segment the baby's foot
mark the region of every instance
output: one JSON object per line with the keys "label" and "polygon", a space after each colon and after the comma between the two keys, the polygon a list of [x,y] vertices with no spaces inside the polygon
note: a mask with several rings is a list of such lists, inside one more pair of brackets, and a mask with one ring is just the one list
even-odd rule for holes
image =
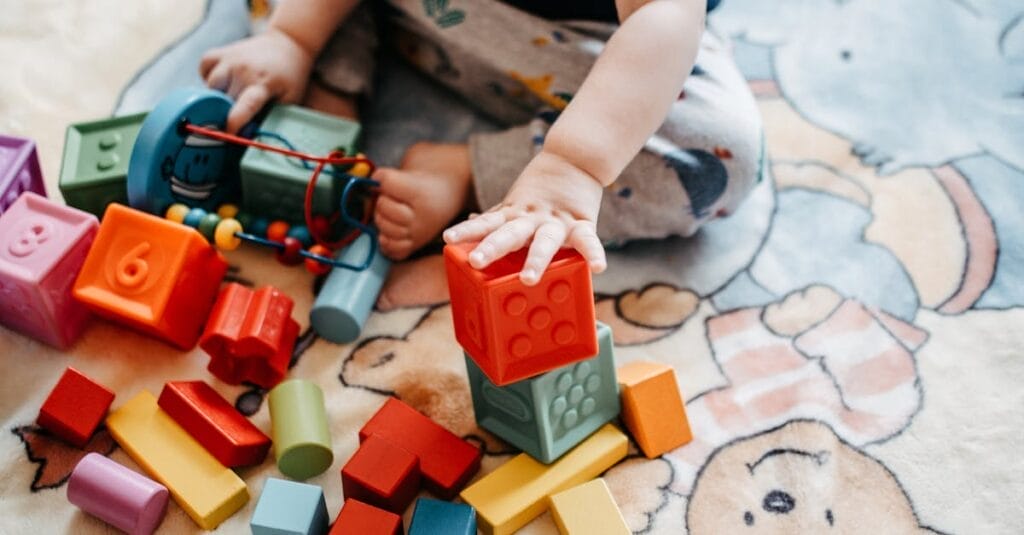
{"label": "baby's foot", "polygon": [[374,215],[374,221],[380,232],[381,253],[394,260],[402,260],[438,237],[456,215],[467,209],[471,185],[471,170],[468,146],[448,144],[416,143],[406,153],[400,169],[380,168],[372,177],[382,183]]}

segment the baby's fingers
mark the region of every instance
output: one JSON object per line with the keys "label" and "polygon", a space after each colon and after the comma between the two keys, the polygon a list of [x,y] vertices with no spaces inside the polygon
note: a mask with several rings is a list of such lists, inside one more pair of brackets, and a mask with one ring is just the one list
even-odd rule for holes
{"label": "baby's fingers", "polygon": [[532,286],[538,283],[553,257],[565,242],[567,230],[563,222],[549,222],[542,225],[535,234],[523,269],[520,274],[520,279],[526,286]]}
{"label": "baby's fingers", "polygon": [[497,210],[484,213],[471,219],[458,224],[450,228],[443,233],[443,238],[445,242],[451,244],[472,241],[476,241],[496,230],[507,221],[505,215],[501,210]]}
{"label": "baby's fingers", "polygon": [[537,229],[537,224],[533,219],[522,217],[512,220],[488,235],[469,255],[469,264],[476,269],[482,269],[504,256],[525,246]]}
{"label": "baby's fingers", "polygon": [[221,49],[213,49],[203,55],[200,61],[199,70],[201,78],[206,79],[214,67],[220,62],[222,55]]}
{"label": "baby's fingers", "polygon": [[262,84],[255,84],[247,87],[242,91],[229,113],[227,123],[227,132],[234,133],[240,129],[258,113],[269,100],[271,96],[267,87]]}
{"label": "baby's fingers", "polygon": [[606,269],[607,263],[604,249],[596,233],[596,227],[592,224],[579,222],[574,225],[569,237],[569,243],[575,249],[586,259],[590,268],[593,273],[601,273]]}

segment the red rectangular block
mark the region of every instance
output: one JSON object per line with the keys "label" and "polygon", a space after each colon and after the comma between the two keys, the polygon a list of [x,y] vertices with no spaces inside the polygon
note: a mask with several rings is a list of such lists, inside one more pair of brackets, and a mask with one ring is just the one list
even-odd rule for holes
{"label": "red rectangular block", "polygon": [[41,407],[37,423],[60,438],[80,448],[85,446],[107,412],[115,396],[112,392],[75,369],[68,367]]}
{"label": "red rectangular block", "polygon": [[444,499],[452,499],[479,469],[482,454],[479,448],[465,441],[398,399],[390,397],[359,432],[360,442],[365,442],[370,436],[375,434],[392,442],[419,458],[420,468],[425,488]]}
{"label": "red rectangular block", "polygon": [[403,528],[401,516],[364,503],[354,499],[347,498],[331,530],[328,535],[402,535]]}
{"label": "red rectangular block", "polygon": [[271,445],[271,439],[240,413],[211,387],[203,381],[167,382],[158,400],[158,405],[213,456],[222,464],[229,468],[259,464],[265,459]]}
{"label": "red rectangular block", "polygon": [[421,479],[418,457],[414,455],[380,435],[371,435],[362,442],[360,446],[343,468],[341,472],[344,496],[348,498],[352,498],[395,513],[401,514],[413,500],[418,492]]}

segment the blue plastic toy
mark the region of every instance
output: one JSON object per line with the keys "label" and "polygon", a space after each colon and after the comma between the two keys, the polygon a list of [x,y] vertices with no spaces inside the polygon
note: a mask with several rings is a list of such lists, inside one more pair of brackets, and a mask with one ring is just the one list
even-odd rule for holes
{"label": "blue plastic toy", "polygon": [[328,531],[329,519],[322,490],[319,486],[272,478],[267,478],[263,490],[250,522],[253,535],[325,535]]}
{"label": "blue plastic toy", "polygon": [[409,535],[475,535],[477,531],[476,515],[474,508],[468,505],[452,503],[428,498],[419,498],[416,502],[409,530]]}

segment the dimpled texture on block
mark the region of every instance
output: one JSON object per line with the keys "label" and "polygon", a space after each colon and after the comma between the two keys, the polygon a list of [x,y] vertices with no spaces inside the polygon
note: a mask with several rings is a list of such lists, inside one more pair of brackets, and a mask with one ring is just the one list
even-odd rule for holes
{"label": "dimpled texture on block", "polygon": [[132,149],[147,113],[131,115],[69,125],[66,132],[59,182],[60,191],[67,204],[100,217],[111,203],[127,204],[127,173]]}

